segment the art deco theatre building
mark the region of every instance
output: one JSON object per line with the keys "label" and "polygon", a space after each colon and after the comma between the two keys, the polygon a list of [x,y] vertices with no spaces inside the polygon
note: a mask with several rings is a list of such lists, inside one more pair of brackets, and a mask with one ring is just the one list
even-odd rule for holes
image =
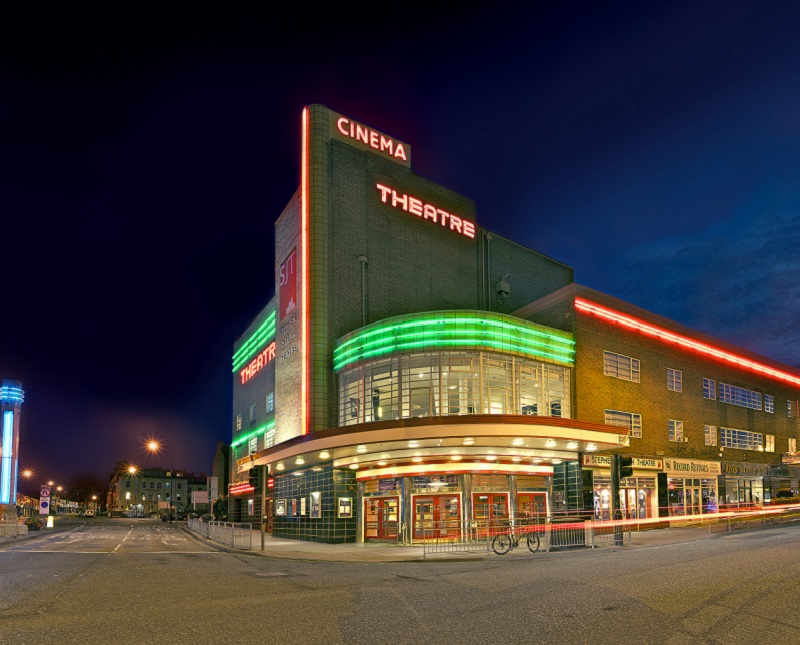
{"label": "art deco theatre building", "polygon": [[644,518],[714,512],[723,504],[759,503],[782,490],[796,490],[798,475],[785,462],[796,449],[800,372],[722,343],[616,299],[575,284],[572,268],[480,227],[474,202],[412,172],[410,145],[318,104],[303,111],[301,185],[275,223],[275,241],[274,295],[234,346],[232,465],[229,516],[238,521],[257,521],[263,514],[273,535],[323,542],[382,540],[410,542],[422,539],[422,526],[445,522],[476,522],[577,513],[601,519],[610,515],[610,454],[622,452],[633,457],[633,473],[620,485],[621,506],[627,517]]}

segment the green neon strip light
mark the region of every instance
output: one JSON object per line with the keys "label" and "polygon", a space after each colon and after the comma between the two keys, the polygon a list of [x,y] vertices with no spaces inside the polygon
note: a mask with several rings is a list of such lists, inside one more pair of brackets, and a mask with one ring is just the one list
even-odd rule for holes
{"label": "green neon strip light", "polygon": [[523,356],[571,366],[574,362],[575,344],[571,334],[522,321],[517,322],[509,317],[488,312],[455,312],[438,312],[414,317],[400,317],[385,320],[367,327],[342,340],[334,352],[334,369],[339,370],[348,365],[368,358],[411,350],[446,348],[485,349],[515,352]]}
{"label": "green neon strip light", "polygon": [[232,372],[235,372],[252,358],[263,345],[274,337],[276,328],[276,313],[273,311],[246,342],[235,352],[232,358],[233,367]]}
{"label": "green neon strip light", "polygon": [[266,423],[250,433],[232,442],[231,447],[235,447],[247,441],[253,437],[265,432],[275,427],[275,421],[274,419],[271,421]]}

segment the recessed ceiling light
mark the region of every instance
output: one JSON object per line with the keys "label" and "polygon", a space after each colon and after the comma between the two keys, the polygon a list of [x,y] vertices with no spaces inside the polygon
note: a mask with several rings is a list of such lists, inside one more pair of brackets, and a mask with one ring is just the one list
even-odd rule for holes
{"label": "recessed ceiling light", "polygon": [[359,445],[356,450],[357,450],[358,453],[363,453],[367,452],[367,447],[364,445]]}
{"label": "recessed ceiling light", "polygon": [[350,464],[349,468],[354,470],[359,468],[359,464],[357,463],[353,463],[351,464]]}
{"label": "recessed ceiling light", "polygon": [[298,465],[302,465],[306,462],[304,462],[304,458],[302,456],[298,456],[295,461],[295,464]]}
{"label": "recessed ceiling light", "polygon": [[299,477],[303,475],[303,472],[301,471],[297,471],[293,473],[293,476]]}
{"label": "recessed ceiling light", "polygon": [[523,444],[524,442],[525,441],[521,438],[516,438],[512,441],[512,445],[518,446]]}
{"label": "recessed ceiling light", "polygon": [[594,443],[589,443],[588,445],[587,443],[586,450],[589,451],[596,451],[597,449],[597,445]]}
{"label": "recessed ceiling light", "polygon": [[497,459],[496,455],[489,454],[484,458],[489,461],[493,461]]}
{"label": "recessed ceiling light", "polygon": [[549,448],[555,447],[556,443],[555,440],[552,439],[548,439],[545,445]]}
{"label": "recessed ceiling light", "polygon": [[552,462],[554,464],[558,464],[562,463],[562,460],[560,459],[553,459]]}
{"label": "recessed ceiling light", "polygon": [[387,465],[387,462],[383,460],[381,460],[377,462],[378,465],[383,466]]}
{"label": "recessed ceiling light", "polygon": [[423,461],[423,458],[421,457],[415,457],[411,460],[415,463],[419,463]]}
{"label": "recessed ceiling light", "polygon": [[318,466],[316,466],[311,469],[315,472],[319,472],[322,471],[322,468]]}
{"label": "recessed ceiling light", "polygon": [[521,457],[515,456],[516,457],[512,457],[512,461],[515,462],[519,462],[521,461]]}
{"label": "recessed ceiling light", "polygon": [[464,446],[465,445],[473,445],[475,442],[476,441],[472,438],[464,438],[462,442]]}
{"label": "recessed ceiling light", "polygon": [[544,460],[541,458],[533,458],[532,461],[535,464],[541,463]]}
{"label": "recessed ceiling light", "polygon": [[285,468],[283,463],[281,462],[280,462],[276,465],[276,469],[281,471]]}
{"label": "recessed ceiling light", "polygon": [[321,451],[319,454],[319,458],[322,459],[327,459],[331,456],[330,455],[328,451]]}
{"label": "recessed ceiling light", "polygon": [[462,459],[461,455],[452,455],[451,458],[451,460],[455,461],[459,461]]}
{"label": "recessed ceiling light", "polygon": [[380,456],[381,459],[389,459],[390,457],[391,456],[387,453],[382,453]]}
{"label": "recessed ceiling light", "polygon": [[413,448],[419,447],[419,442],[415,440],[412,440],[408,442],[408,447]]}
{"label": "recessed ceiling light", "polygon": [[574,441],[572,441],[567,443],[567,448],[573,450],[577,448],[578,447],[578,443]]}

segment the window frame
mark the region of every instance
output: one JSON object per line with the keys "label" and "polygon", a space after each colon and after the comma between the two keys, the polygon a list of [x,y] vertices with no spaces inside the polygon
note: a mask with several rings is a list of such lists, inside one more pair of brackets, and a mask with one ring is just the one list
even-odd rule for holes
{"label": "window frame", "polygon": [[682,393],[682,371],[672,368],[667,368],[667,387],[668,391],[674,391],[672,392]]}
{"label": "window frame", "polygon": [[640,360],[632,357],[607,350],[603,350],[603,375],[621,380],[636,383],[641,383],[641,365]]}

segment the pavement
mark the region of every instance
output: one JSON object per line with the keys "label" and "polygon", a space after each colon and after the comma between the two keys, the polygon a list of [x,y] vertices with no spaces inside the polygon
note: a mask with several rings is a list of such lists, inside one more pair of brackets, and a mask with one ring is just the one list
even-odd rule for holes
{"label": "pavement", "polygon": [[[422,545],[400,546],[390,543],[362,543],[330,544],[278,538],[265,534],[263,551],[261,547],[261,532],[253,530],[252,535],[252,550],[236,549],[215,543],[215,547],[230,552],[269,558],[314,561],[368,563],[385,563],[419,561],[466,561],[490,559],[501,557],[490,551],[443,553],[427,553]],[[678,527],[632,531],[630,544],[616,547],[612,545],[597,548],[637,549],[663,546],[721,537],[724,533],[712,532],[706,527]],[[531,554],[526,548],[522,547],[510,553],[530,556],[548,555],[543,551]],[[183,523],[181,527],[199,540],[206,541],[204,537],[190,530]],[[562,548],[549,553],[563,552],[567,550]],[[591,549],[576,549],[589,552]],[[576,548],[567,549],[575,553]]]}
{"label": "pavement", "polygon": [[[473,561],[500,557],[490,551],[443,553],[428,553],[422,545],[400,546],[390,543],[364,543],[330,544],[278,538],[266,533],[264,537],[264,550],[261,549],[261,533],[255,530],[251,532],[252,549],[236,549],[214,542],[214,547],[227,552],[276,559],[335,562],[372,563],[383,563],[421,561]],[[623,546],[607,545],[598,548],[638,549],[659,547],[721,537],[724,533],[710,531],[709,527],[677,527],[632,531],[630,544]],[[55,526],[12,538],[0,539],[0,547],[24,540],[34,539],[74,528],[85,523],[57,517]],[[209,542],[206,538],[188,529],[185,523],[180,522],[180,528],[201,542]],[[532,554],[522,547],[511,552],[511,555],[550,555],[545,552]],[[157,520],[141,519],[121,521],[152,522]],[[590,549],[573,548],[568,551],[585,551],[589,553]],[[550,553],[563,552],[563,548]]]}

